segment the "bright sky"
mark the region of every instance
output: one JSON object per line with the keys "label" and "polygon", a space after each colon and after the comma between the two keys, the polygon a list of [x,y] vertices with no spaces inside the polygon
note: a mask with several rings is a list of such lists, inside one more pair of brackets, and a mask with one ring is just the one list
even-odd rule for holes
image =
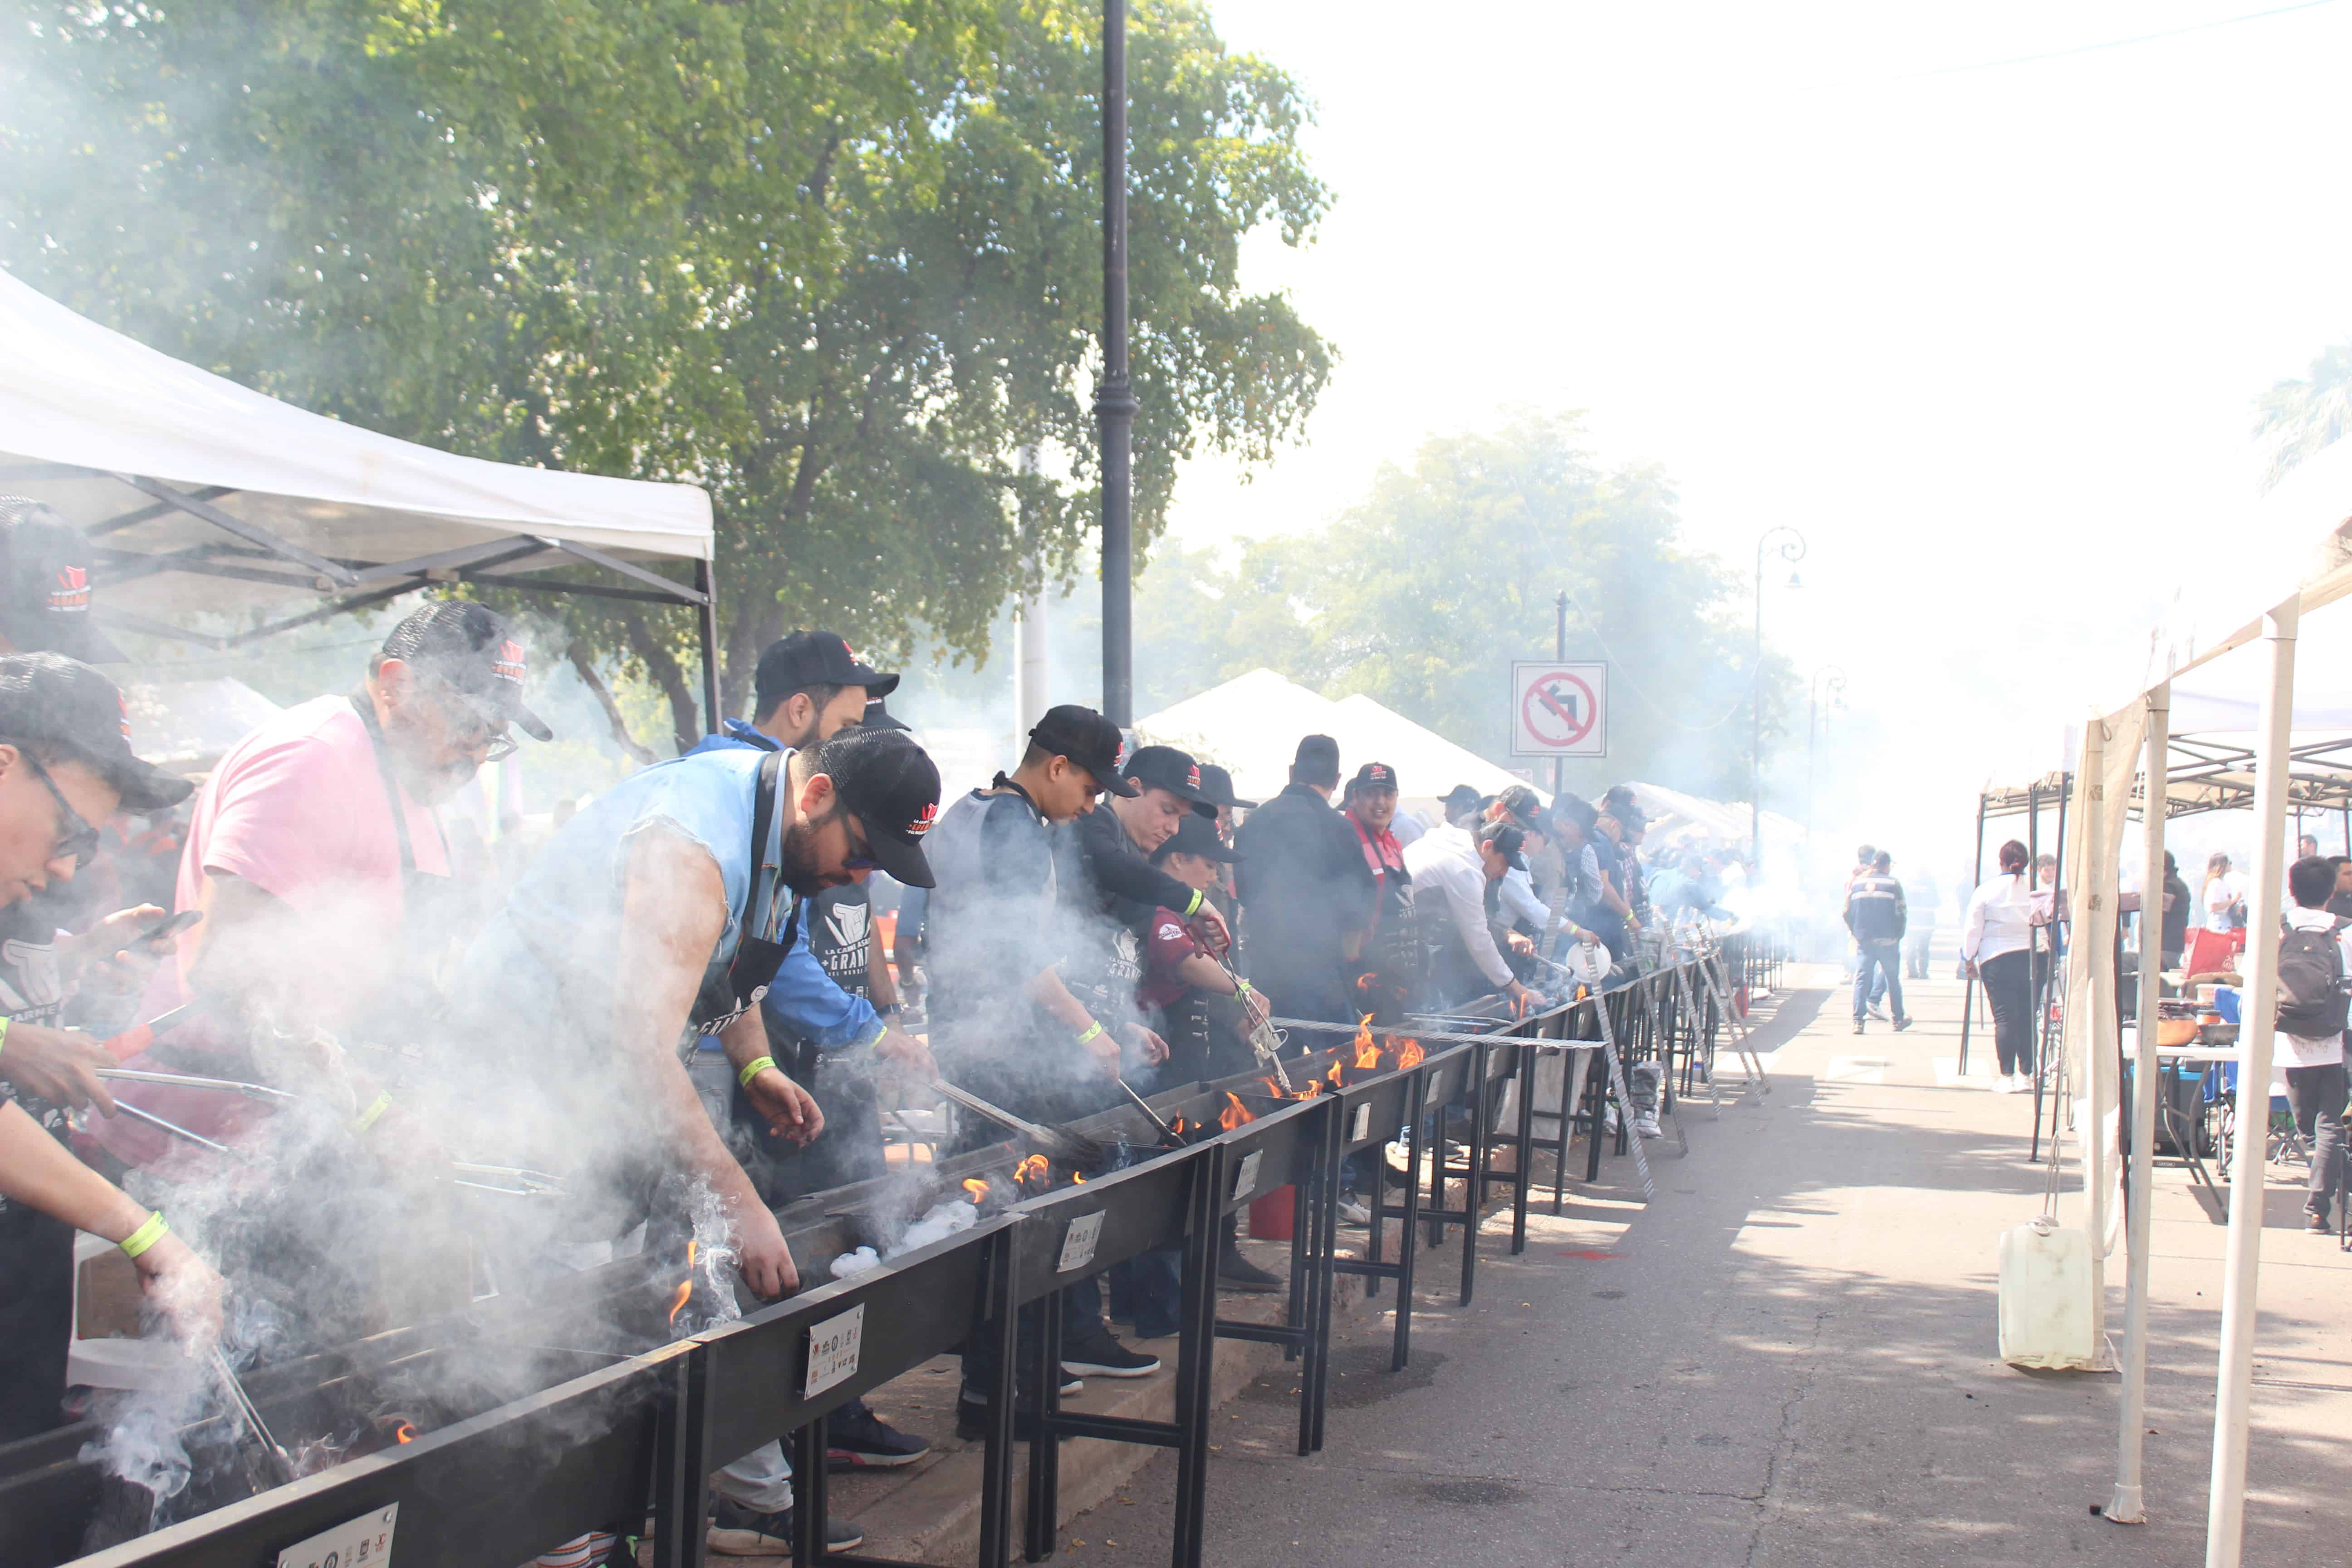
{"label": "bright sky", "polygon": [[[1582,409],[1605,462],[1657,461],[1677,483],[1691,539],[1749,571],[1761,531],[1793,524],[1809,541],[1802,590],[1767,597],[1767,636],[1806,668],[1841,665],[1850,702],[1847,778],[1947,781],[1963,800],[1984,775],[2057,764],[2059,727],[2096,696],[2066,679],[2078,649],[2145,640],[2150,617],[2253,490],[2252,398],[2352,330],[2352,205],[2343,201],[2342,66],[2352,55],[2352,3],[2322,4],[2213,27],[2262,6],[2248,0],[1992,0],[1973,6],[1493,4],[1462,12],[1370,0],[1214,0],[1223,37],[1294,71],[1319,106],[1308,152],[1338,198],[1315,247],[1294,254],[1269,237],[1247,254],[1248,283],[1286,289],[1345,357],[1300,448],[1244,486],[1217,464],[1198,464],[1179,489],[1176,529],[1188,541],[1317,526],[1361,495],[1380,461],[1406,462],[1429,433],[1489,425],[1508,404]],[[2198,29],[2150,41],[2082,49],[2175,28]]]}

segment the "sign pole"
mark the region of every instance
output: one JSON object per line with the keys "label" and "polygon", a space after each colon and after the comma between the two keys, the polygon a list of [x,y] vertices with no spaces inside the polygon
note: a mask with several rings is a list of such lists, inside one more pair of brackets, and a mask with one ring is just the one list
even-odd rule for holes
{"label": "sign pole", "polygon": [[[1556,597],[1556,622],[1555,659],[1565,662],[1565,640],[1568,596],[1565,590],[1560,590]],[[1564,792],[1565,757],[1554,757],[1553,794],[1555,804]]]}

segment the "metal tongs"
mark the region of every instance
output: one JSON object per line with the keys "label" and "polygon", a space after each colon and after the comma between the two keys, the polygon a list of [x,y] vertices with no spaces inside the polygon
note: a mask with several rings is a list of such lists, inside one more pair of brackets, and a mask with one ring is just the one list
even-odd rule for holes
{"label": "metal tongs", "polygon": [[286,1450],[276,1442],[259,1413],[221,1351],[216,1347],[212,1350],[209,1363],[234,1412],[255,1442],[276,1478],[275,1484],[282,1485],[297,1479],[295,1466]]}
{"label": "metal tongs", "polygon": [[[562,1196],[567,1192],[563,1177],[522,1168],[451,1161],[449,1168],[461,1174],[452,1184],[462,1188],[519,1197]],[[489,1181],[465,1180],[466,1175],[493,1178]]]}
{"label": "metal tongs", "polygon": [[1271,1022],[1270,1005],[1265,1016],[1260,1017],[1245,1000],[1244,983],[1222,956],[1214,956],[1219,968],[1236,987],[1236,994],[1246,1016],[1251,1016],[1250,1044],[1260,1065],[1271,1070],[1285,1095],[1293,1092],[1293,1086],[1279,1058],[1280,1049],[1287,1041]]}
{"label": "metal tongs", "polygon": [[1048,1128],[1021,1118],[942,1079],[934,1079],[929,1087],[961,1107],[1014,1131],[1042,1152],[1075,1165],[1087,1166],[1100,1163],[1107,1152],[1100,1144],[1055,1129]]}
{"label": "metal tongs", "polygon": [[95,1076],[102,1079],[228,1092],[252,1099],[278,1102],[289,1101],[299,1098],[291,1092],[256,1083],[131,1068],[97,1068]]}

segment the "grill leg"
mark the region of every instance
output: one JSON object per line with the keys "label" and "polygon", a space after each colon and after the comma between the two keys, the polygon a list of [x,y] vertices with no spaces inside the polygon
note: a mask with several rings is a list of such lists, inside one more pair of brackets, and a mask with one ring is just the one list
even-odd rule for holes
{"label": "grill leg", "polygon": [[989,1278],[989,1316],[974,1331],[993,1336],[996,1347],[994,1384],[989,1390],[990,1418],[984,1454],[979,1568],[1007,1568],[1011,1559],[1012,1468],[1014,1436],[1014,1390],[1016,1385],[1018,1298],[1018,1227],[1001,1231],[992,1244],[993,1249]]}
{"label": "grill leg", "polygon": [[1064,1292],[1056,1289],[1045,1297],[1034,1306],[1041,1318],[1039,1335],[1040,1353],[1034,1371],[1033,1389],[1037,1413],[1030,1447],[1027,1499],[1025,1560],[1034,1563],[1052,1556],[1057,1533],[1059,1440],[1051,1429],[1054,1417],[1058,1415]]}
{"label": "grill leg", "polygon": [[[1406,1182],[1398,1262],[1397,1292],[1391,1371],[1402,1371],[1408,1364],[1415,1263],[1417,1252],[1417,1229],[1420,1187],[1417,1179]],[[1418,1072],[1407,1096],[1411,1116],[1407,1156],[1410,1169],[1417,1175],[1425,1136],[1427,1075]]]}
{"label": "grill leg", "polygon": [[1515,1139],[1517,1172],[1515,1183],[1511,1251],[1514,1257],[1525,1253],[1535,1143],[1533,1133],[1533,1089],[1538,1051],[1533,1044],[1522,1047],[1517,1069],[1520,1076],[1517,1097],[1517,1121]]}

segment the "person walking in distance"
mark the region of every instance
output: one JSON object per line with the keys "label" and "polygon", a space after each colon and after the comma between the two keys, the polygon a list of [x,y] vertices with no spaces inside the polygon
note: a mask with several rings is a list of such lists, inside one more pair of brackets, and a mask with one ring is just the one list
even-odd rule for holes
{"label": "person walking in distance", "polygon": [[2328,860],[2308,854],[2288,868],[2288,889],[2294,907],[2288,911],[2277,961],[2276,1047],[2295,1124],[2312,1149],[2305,1224],[2313,1233],[2331,1230],[2334,1204],[2347,1186],[2347,1152],[2345,1121],[2348,1087],[2343,1047],[2347,1015],[2346,980],[2352,968],[2352,936],[2342,932],[2326,905],[2334,891],[2336,869]]}
{"label": "person walking in distance", "polygon": [[1865,1033],[1865,1017],[1874,975],[1883,976],[1895,1032],[1909,1028],[1912,1021],[1905,1009],[1899,970],[1899,952],[1907,923],[1906,900],[1901,884],[1891,873],[1891,854],[1877,851],[1868,870],[1849,884],[1843,919],[1856,943],[1858,955],[1853,999],[1853,1033]]}
{"label": "person walking in distance", "polygon": [[2031,856],[2025,845],[2013,839],[2001,845],[1998,856],[2000,873],[1979,887],[1972,895],[1963,923],[1961,952],[1968,975],[1981,981],[1993,1016],[1999,1073],[1992,1092],[2011,1094],[2030,1087],[2034,1065],[2032,1004],[2030,999],[2032,896],[2025,875]]}

